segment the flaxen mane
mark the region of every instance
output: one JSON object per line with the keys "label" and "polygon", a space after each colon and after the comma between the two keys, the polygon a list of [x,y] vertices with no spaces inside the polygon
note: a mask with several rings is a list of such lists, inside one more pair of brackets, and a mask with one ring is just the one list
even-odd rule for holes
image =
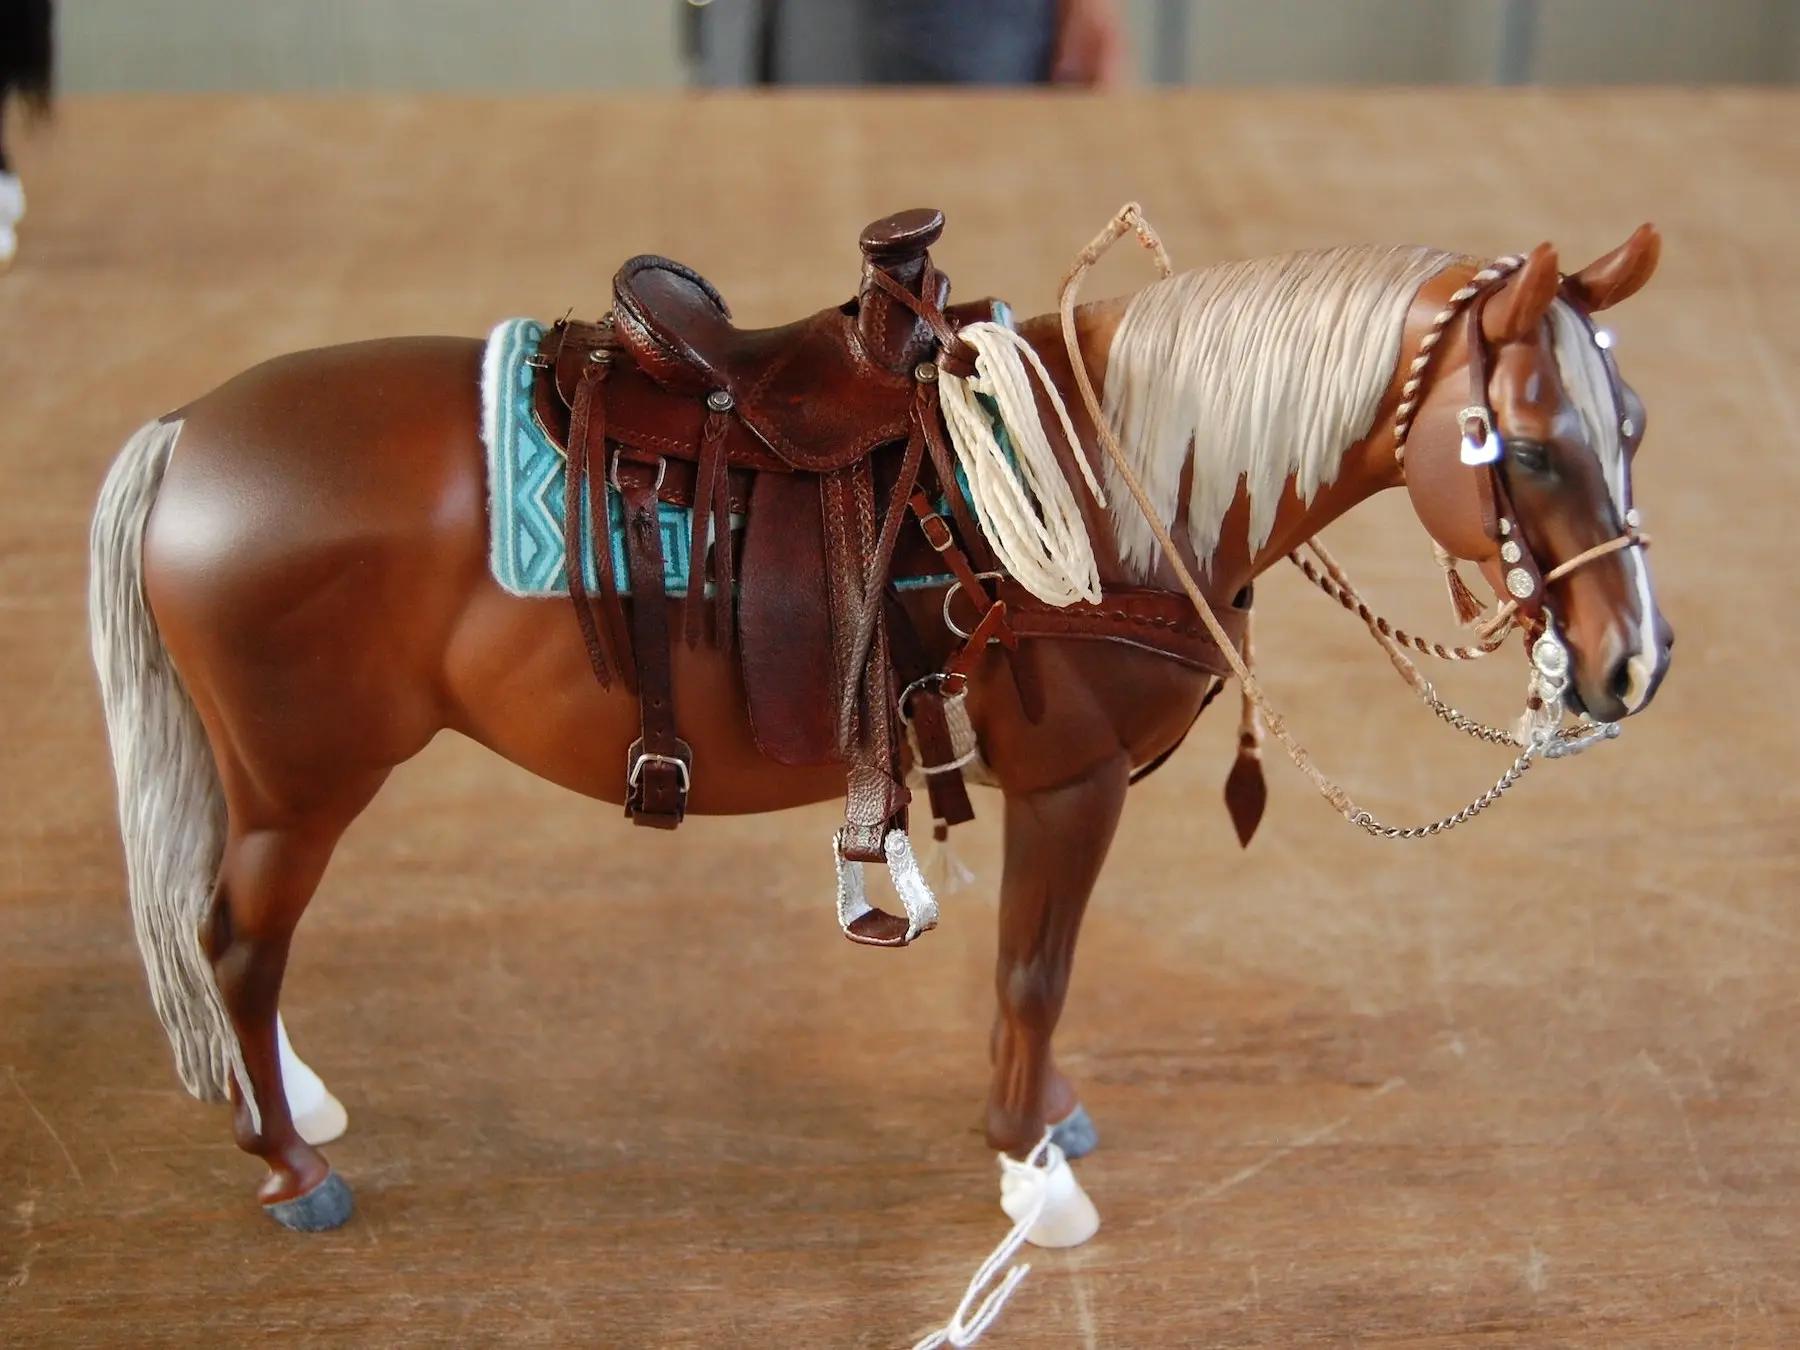
{"label": "flaxen mane", "polygon": [[[1248,484],[1250,545],[1253,552],[1266,544],[1288,479],[1306,501],[1335,478],[1346,450],[1367,435],[1399,360],[1406,316],[1417,290],[1459,256],[1426,248],[1358,246],[1289,254],[1184,273],[1153,284],[1133,299],[1113,338],[1103,407],[1136,474],[1167,523],[1179,518],[1178,489],[1189,443],[1197,456],[1186,526],[1197,558],[1209,563],[1240,480]],[[1150,575],[1160,553],[1151,531],[1109,463],[1107,488],[1121,560],[1141,578]]]}

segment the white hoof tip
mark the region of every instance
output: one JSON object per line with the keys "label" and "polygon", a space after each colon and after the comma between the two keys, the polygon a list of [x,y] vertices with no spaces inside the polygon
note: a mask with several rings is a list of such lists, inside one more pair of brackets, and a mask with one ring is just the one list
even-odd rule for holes
{"label": "white hoof tip", "polygon": [[339,1100],[327,1092],[322,1099],[303,1112],[296,1113],[292,1118],[296,1131],[307,1144],[318,1147],[341,1138],[347,1130],[347,1111]]}
{"label": "white hoof tip", "polygon": [[1006,1168],[1002,1180],[1002,1208],[1016,1224],[1033,1210],[1041,1187],[1044,1194],[1042,1211],[1024,1237],[1027,1242],[1040,1248],[1061,1249],[1079,1246],[1094,1236],[1100,1225],[1099,1214],[1064,1158],[1053,1153],[1053,1163],[1047,1170]]}
{"label": "white hoof tip", "polygon": [[349,1220],[354,1211],[354,1198],[350,1188],[334,1171],[321,1183],[305,1194],[290,1200],[264,1206],[265,1212],[283,1227],[299,1232],[320,1232],[337,1228]]}

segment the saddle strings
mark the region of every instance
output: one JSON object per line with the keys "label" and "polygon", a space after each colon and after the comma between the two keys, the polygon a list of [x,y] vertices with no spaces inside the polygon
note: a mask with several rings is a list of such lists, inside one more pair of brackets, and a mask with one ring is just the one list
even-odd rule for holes
{"label": "saddle strings", "polygon": [[[978,322],[960,329],[958,335],[976,351],[976,374],[965,378],[940,370],[941,404],[956,456],[967,478],[974,505],[1000,566],[1036,597],[1057,606],[1102,600],[1098,567],[1082,512],[1041,420],[1026,363],[1044,389],[1070,446],[1081,444],[1067,410],[1037,352],[1016,331],[993,322]],[[993,399],[1013,452],[1009,457],[977,395]],[[1103,491],[1084,455],[1073,456],[1098,505],[1105,506]]]}

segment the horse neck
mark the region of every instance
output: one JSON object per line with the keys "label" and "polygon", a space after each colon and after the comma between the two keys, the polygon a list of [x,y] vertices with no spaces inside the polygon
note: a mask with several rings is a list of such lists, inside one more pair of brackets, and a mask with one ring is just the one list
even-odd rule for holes
{"label": "horse neck", "polygon": [[[1405,484],[1396,450],[1394,420],[1413,357],[1445,302],[1477,270],[1474,264],[1450,267],[1419,289],[1408,312],[1400,358],[1367,436],[1346,449],[1333,483],[1320,488],[1310,503],[1302,501],[1290,477],[1267,544],[1253,554],[1249,546],[1249,499],[1242,484],[1225,518],[1218,547],[1207,566],[1194,557],[1181,522],[1167,522],[1185,565],[1215,602],[1229,599],[1293,550],[1378,492]],[[1018,328],[1042,358],[1081,438],[1080,450],[1097,470],[1107,456],[1096,434],[1072,371],[1059,317],[1053,313],[1024,321]],[[1129,294],[1080,306],[1075,315],[1076,341],[1097,395],[1104,391],[1112,340],[1132,298]],[[1435,389],[1460,388],[1456,381],[1466,377],[1467,357],[1460,325],[1450,325],[1414,401],[1420,409],[1408,447],[1440,429],[1424,411]],[[1109,513],[1080,493],[1105,584],[1136,584],[1120,560]],[[1179,589],[1178,580],[1166,560],[1160,560],[1149,584],[1160,589]],[[1180,500],[1185,503],[1194,466],[1191,446],[1183,472]]]}

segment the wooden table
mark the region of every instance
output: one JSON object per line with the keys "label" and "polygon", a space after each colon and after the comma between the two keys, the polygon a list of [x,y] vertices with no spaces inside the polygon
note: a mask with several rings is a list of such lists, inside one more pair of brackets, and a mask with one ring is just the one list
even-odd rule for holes
{"label": "wooden table", "polygon": [[[511,101],[192,99],[75,102],[18,156],[32,199],[20,266],[0,283],[0,703],[7,848],[0,870],[0,1344],[27,1346],[904,1346],[946,1314],[1003,1225],[979,1128],[989,1013],[997,803],[965,834],[984,886],[948,900],[944,927],[904,955],[852,948],[834,932],[824,848],[830,807],[651,836],[449,738],[402,771],[350,836],[297,941],[285,1005],[297,1042],[350,1107],[352,1132],[329,1152],[361,1201],[348,1228],[308,1239],[276,1229],[251,1202],[260,1166],[234,1150],[223,1114],[181,1094],[137,969],[83,620],[86,521],[103,466],[130,429],[270,353],[409,330],[480,333],[502,316],[600,312],[617,262],[649,248],[699,266],[750,323],[788,319],[849,293],[862,223],[925,202],[950,215],[940,259],[964,297],[990,292],[1043,311],[1070,256],[1124,199],[1141,199],[1183,266],[1331,241],[1408,239],[1491,255],[1554,239],[1573,268],[1654,217],[1668,235],[1663,274],[1615,317],[1623,366],[1652,411],[1638,482],[1678,657],[1655,710],[1606,752],[1535,772],[1490,821],[1430,845],[1382,846],[1343,828],[1279,762],[1263,836],[1240,855],[1218,801],[1232,719],[1213,718],[1135,798],[1091,915],[1061,1044],[1104,1138],[1081,1170],[1105,1227],[1079,1251],[1039,1254],[993,1346],[1775,1346],[1800,1344],[1796,787],[1796,507],[1800,505],[1800,101],[1778,93],[1392,93],[1308,95],[748,97]],[[1320,760],[1385,813],[1423,819],[1467,800],[1500,766],[1418,710],[1356,624],[1289,575],[1261,588],[1259,645],[1270,686]],[[1450,627],[1428,545],[1399,499],[1367,507],[1333,534],[1337,553],[1407,627]],[[1519,662],[1443,677],[1456,702],[1500,716],[1518,699]],[[1146,265],[1120,257],[1089,288],[1140,284]]]}

